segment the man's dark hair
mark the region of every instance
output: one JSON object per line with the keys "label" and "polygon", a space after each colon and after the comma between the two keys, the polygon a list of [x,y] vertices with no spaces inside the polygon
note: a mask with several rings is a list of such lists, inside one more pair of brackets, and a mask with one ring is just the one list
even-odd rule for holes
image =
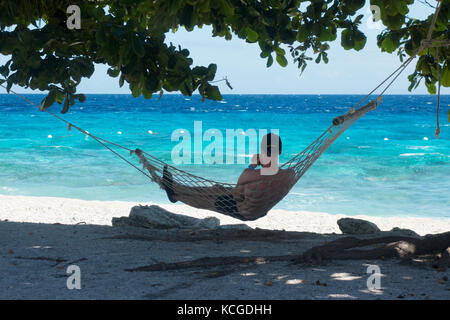
{"label": "man's dark hair", "polygon": [[262,149],[261,152],[263,152],[268,156],[270,157],[272,153],[272,150],[277,147],[277,143],[278,145],[278,154],[281,154],[282,150],[282,143],[281,138],[277,135],[273,133],[269,133],[262,138],[261,146],[264,147],[264,143],[267,143],[267,146],[265,150]]}

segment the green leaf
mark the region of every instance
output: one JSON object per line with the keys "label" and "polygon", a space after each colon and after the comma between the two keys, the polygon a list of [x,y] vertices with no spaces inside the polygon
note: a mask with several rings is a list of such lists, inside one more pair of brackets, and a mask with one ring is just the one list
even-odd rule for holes
{"label": "green leaf", "polygon": [[280,66],[285,67],[286,67],[288,63],[286,58],[282,55],[277,54],[276,56],[276,60]]}
{"label": "green leaf", "polygon": [[222,100],[222,96],[220,92],[218,87],[217,86],[213,86],[209,85],[208,86],[206,89],[206,96],[208,99],[217,100]]}
{"label": "green leaf", "polygon": [[382,47],[386,52],[391,53],[395,51],[396,49],[396,47],[390,36],[388,36],[383,40],[382,45]]}
{"label": "green leaf", "polygon": [[206,76],[206,80],[208,81],[212,81],[214,79],[217,69],[217,65],[215,64],[210,64],[208,67]]}
{"label": "green leaf", "polygon": [[350,50],[350,49],[354,48],[355,43],[353,37],[353,33],[350,29],[346,29],[342,31],[341,38],[341,43],[342,47],[346,50]]}
{"label": "green leaf", "polygon": [[445,87],[450,87],[450,71],[449,66],[447,63],[446,65],[442,71],[441,74],[441,84]]}
{"label": "green leaf", "polygon": [[320,63],[321,59],[322,59],[322,55],[320,54],[319,54],[316,59],[315,61],[317,64]]}
{"label": "green leaf", "polygon": [[279,47],[277,47],[276,46],[275,51],[278,55],[280,55],[284,56],[286,54],[285,50]]}
{"label": "green leaf", "polygon": [[123,73],[122,73],[119,79],[119,85],[121,88],[124,84],[125,77],[124,77]]}
{"label": "green leaf", "polygon": [[0,66],[0,73],[3,77],[7,77],[9,73],[9,68],[8,68],[5,66]]}
{"label": "green leaf", "polygon": [[266,63],[267,68],[271,67],[274,61],[274,60],[272,56],[273,55],[269,55],[268,57],[267,64]]}
{"label": "green leaf", "polygon": [[142,91],[142,93],[145,99],[151,99],[152,97],[152,93],[147,90],[144,88]]}
{"label": "green leaf", "polygon": [[357,51],[359,51],[363,49],[364,48],[367,41],[367,37],[361,32],[360,31],[356,31],[354,34],[354,44],[355,42],[354,49]]}
{"label": "green leaf", "polygon": [[188,57],[190,53],[189,50],[185,49],[181,50],[180,52],[183,56]]}
{"label": "green leaf", "polygon": [[358,15],[355,19],[353,23],[356,25],[356,24],[360,24],[362,19],[364,16],[365,15],[362,14]]}
{"label": "green leaf", "polygon": [[430,94],[435,95],[436,93],[436,85],[434,83],[430,83],[426,81],[425,83],[428,90],[427,90]]}
{"label": "green leaf", "polygon": [[250,42],[255,42],[257,41],[259,37],[258,33],[254,31],[254,30],[249,27],[247,27],[246,30],[247,40]]}
{"label": "green leaf", "polygon": [[63,110],[62,108],[61,113],[64,114],[68,112],[69,108],[69,100],[67,96],[67,94],[64,102]]}
{"label": "green leaf", "polygon": [[138,85],[137,83],[133,84],[130,84],[130,88],[132,93],[132,96],[135,98],[139,97],[140,93],[141,95],[141,90]]}
{"label": "green leaf", "polygon": [[116,77],[120,74],[120,69],[110,68],[108,68],[107,73],[110,76],[115,78]]}
{"label": "green leaf", "polygon": [[55,101],[59,103],[62,103],[64,101],[65,97],[65,96],[64,92],[57,90],[56,92]]}
{"label": "green leaf", "polygon": [[9,94],[12,87],[13,83],[13,82],[8,80],[7,82],[7,86],[6,89]]}
{"label": "green leaf", "polygon": [[43,111],[47,109],[53,105],[55,101],[57,92],[56,88],[52,90],[50,90],[48,95],[47,96],[43,101],[43,103],[42,104],[41,102],[40,111]]}
{"label": "green leaf", "polygon": [[260,57],[263,58],[267,58],[271,53],[270,51],[263,51],[260,53]]}

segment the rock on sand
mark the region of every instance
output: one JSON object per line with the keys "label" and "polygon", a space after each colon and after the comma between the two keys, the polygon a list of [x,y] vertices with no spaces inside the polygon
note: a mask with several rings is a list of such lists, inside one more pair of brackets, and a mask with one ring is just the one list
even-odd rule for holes
{"label": "rock on sand", "polygon": [[350,234],[354,235],[361,234],[372,234],[380,232],[380,229],[373,223],[365,220],[350,218],[342,218],[337,221],[337,223],[339,227],[343,234]]}

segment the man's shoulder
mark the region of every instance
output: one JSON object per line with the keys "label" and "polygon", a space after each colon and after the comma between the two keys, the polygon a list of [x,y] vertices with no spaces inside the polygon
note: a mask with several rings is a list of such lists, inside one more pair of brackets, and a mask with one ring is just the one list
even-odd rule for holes
{"label": "man's shoulder", "polygon": [[252,177],[257,176],[261,175],[260,174],[260,169],[257,169],[247,168],[243,171],[243,175]]}

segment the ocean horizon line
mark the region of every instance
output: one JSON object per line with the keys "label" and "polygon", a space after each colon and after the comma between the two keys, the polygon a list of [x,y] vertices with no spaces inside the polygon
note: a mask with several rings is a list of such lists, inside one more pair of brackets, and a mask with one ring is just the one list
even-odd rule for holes
{"label": "ocean horizon line", "polygon": [[[263,96],[364,96],[368,94],[364,93],[325,93],[327,94],[319,93],[229,93],[225,94],[222,94],[222,96],[256,96],[254,95]],[[389,94],[383,94],[383,96],[429,96],[434,97],[438,95],[434,94],[417,94],[395,93]],[[130,91],[130,93],[82,93],[88,95],[113,95],[132,96]],[[26,95],[47,95],[44,93],[34,93],[20,92],[16,92],[17,94]],[[164,93],[164,95],[171,95],[187,97],[192,97],[190,96],[185,96],[180,93]],[[14,95],[14,93],[8,93],[2,92],[0,95]],[[450,96],[450,94],[442,94],[441,92],[441,96]],[[191,96],[201,96],[197,93]],[[378,94],[373,94],[370,96],[375,96]],[[142,96],[136,97],[138,98]]]}

